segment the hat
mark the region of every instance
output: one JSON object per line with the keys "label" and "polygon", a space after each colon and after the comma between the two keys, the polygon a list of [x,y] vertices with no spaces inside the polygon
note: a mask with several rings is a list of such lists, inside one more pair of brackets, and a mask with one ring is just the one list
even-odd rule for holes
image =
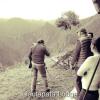
{"label": "hat", "polygon": [[80,31],[80,32],[87,33],[86,29],[84,28],[83,27]]}

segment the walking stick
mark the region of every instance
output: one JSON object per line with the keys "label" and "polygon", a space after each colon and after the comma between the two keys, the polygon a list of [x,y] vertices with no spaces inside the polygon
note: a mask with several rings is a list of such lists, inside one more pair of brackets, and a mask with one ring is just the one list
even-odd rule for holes
{"label": "walking stick", "polygon": [[95,69],[91,79],[87,89],[83,98],[83,100],[85,100],[85,98],[90,87],[92,82],[97,69],[100,62],[100,57],[98,61]]}

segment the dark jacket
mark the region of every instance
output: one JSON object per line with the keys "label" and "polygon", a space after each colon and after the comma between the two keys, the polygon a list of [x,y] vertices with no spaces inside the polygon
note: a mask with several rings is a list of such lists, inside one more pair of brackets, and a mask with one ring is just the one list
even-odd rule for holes
{"label": "dark jacket", "polygon": [[30,51],[29,57],[31,57],[33,62],[37,64],[44,64],[45,54],[46,56],[50,56],[50,55],[48,51],[44,45],[42,44],[37,44],[36,46],[31,48],[31,53]]}
{"label": "dark jacket", "polygon": [[90,46],[91,44],[91,39],[87,37],[79,40],[77,40],[77,42],[76,47],[74,52],[73,55],[72,62],[71,63],[73,66],[76,62],[79,68],[83,62],[84,62],[86,58],[93,55],[93,52],[92,54]]}

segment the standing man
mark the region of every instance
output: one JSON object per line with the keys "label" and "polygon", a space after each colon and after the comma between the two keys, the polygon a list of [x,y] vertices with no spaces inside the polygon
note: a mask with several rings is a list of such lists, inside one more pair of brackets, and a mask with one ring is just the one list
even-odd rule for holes
{"label": "standing man", "polygon": [[29,53],[29,58],[32,58],[32,63],[34,67],[33,66],[34,77],[32,83],[32,90],[31,88],[32,93],[36,92],[36,86],[38,71],[39,71],[43,79],[45,86],[45,91],[48,92],[51,90],[49,89],[48,88],[48,84],[47,80],[46,71],[44,59],[45,59],[45,54],[46,56],[50,56],[50,55],[47,49],[46,50],[46,46],[44,44],[44,40],[39,40],[35,46],[36,47],[31,48],[30,55]]}
{"label": "standing man", "polygon": [[[85,60],[86,58],[92,55],[91,48],[90,50],[91,41],[92,39],[88,37],[88,35],[86,29],[82,28],[78,33],[79,39],[77,40],[76,47],[74,51],[72,60],[71,65],[75,67],[71,67],[75,69],[76,72],[76,74],[79,68]],[[76,76],[76,86],[77,94],[78,96],[82,88],[81,79],[81,77],[80,76]]]}

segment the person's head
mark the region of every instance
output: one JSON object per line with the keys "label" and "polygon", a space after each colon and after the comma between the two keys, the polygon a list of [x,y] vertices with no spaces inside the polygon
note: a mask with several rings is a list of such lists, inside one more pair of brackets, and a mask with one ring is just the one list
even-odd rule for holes
{"label": "person's head", "polygon": [[87,32],[85,28],[83,28],[78,32],[77,32],[79,37],[83,36],[87,36]]}
{"label": "person's head", "polygon": [[98,38],[92,41],[91,46],[91,50],[93,53],[98,52],[96,53],[100,53],[100,37],[98,37]]}
{"label": "person's head", "polygon": [[91,32],[89,32],[88,35],[90,38],[93,38],[93,33]]}
{"label": "person's head", "polygon": [[44,44],[44,40],[41,39],[40,41],[39,39],[37,43],[40,44]]}

